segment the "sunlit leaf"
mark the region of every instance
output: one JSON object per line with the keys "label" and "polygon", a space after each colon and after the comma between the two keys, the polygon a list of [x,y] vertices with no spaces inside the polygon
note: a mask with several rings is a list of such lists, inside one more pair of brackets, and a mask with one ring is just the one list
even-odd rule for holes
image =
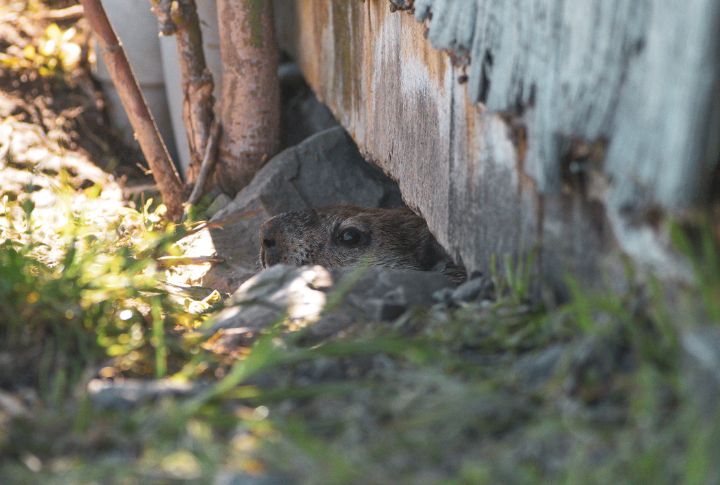
{"label": "sunlit leaf", "polygon": [[56,51],[57,47],[57,41],[54,39],[50,39],[40,44],[39,53],[47,57],[54,55]]}
{"label": "sunlit leaf", "polygon": [[44,34],[48,38],[55,38],[62,37],[62,31],[57,24],[53,23],[51,23],[46,29]]}
{"label": "sunlit leaf", "polygon": [[24,58],[30,60],[34,59],[36,55],[36,49],[34,45],[28,44],[30,45],[25,46],[22,51]]}
{"label": "sunlit leaf", "polygon": [[62,64],[63,69],[66,71],[71,71],[76,68],[79,64],[81,59],[82,49],[78,44],[72,43],[64,43],[61,47],[60,57]]}
{"label": "sunlit leaf", "polygon": [[61,40],[65,42],[69,42],[75,36],[77,32],[75,28],[71,27],[62,33],[61,38]]}

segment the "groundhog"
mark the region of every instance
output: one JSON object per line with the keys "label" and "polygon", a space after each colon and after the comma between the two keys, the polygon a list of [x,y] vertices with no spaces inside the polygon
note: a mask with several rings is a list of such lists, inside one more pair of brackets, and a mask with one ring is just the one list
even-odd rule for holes
{"label": "groundhog", "polygon": [[283,213],[266,221],[260,228],[260,264],[264,268],[281,263],[298,266],[316,264],[329,268],[350,267],[369,265],[427,271],[442,271],[453,281],[459,283],[465,279],[465,272],[462,267],[455,264],[431,234],[424,220],[408,209],[386,209],[341,205],[317,209]]}

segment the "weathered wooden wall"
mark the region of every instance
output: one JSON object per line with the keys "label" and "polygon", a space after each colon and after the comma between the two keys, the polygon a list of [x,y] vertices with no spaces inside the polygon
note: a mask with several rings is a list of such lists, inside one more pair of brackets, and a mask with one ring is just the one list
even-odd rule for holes
{"label": "weathered wooden wall", "polygon": [[[567,270],[592,279],[616,247],[623,250],[640,262],[667,269],[672,266],[657,224],[659,214],[696,205],[709,193],[708,180],[720,152],[720,3],[713,0],[577,0],[569,3],[561,0],[414,0],[414,12],[392,12],[388,0],[322,2],[311,0],[275,0],[281,46],[297,59],[310,85],[350,132],[366,156],[399,182],[405,201],[425,216],[437,238],[471,269],[486,270],[491,255],[518,254],[542,246],[541,263],[549,276],[562,276]],[[393,0],[401,6],[408,0]]]}

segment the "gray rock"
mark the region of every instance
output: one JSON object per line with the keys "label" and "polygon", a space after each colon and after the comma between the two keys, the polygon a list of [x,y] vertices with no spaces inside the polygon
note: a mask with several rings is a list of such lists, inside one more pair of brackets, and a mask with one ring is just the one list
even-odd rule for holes
{"label": "gray rock", "polygon": [[286,479],[273,476],[263,475],[253,475],[229,471],[221,471],[215,478],[213,482],[214,485],[283,485],[289,483]]}
{"label": "gray rock", "polygon": [[432,295],[433,299],[448,306],[455,306],[459,304],[472,302],[494,300],[495,298],[495,289],[491,279],[483,276],[476,276],[462,283],[458,287],[444,288],[436,292]]}
{"label": "gray rock", "polygon": [[21,398],[16,394],[0,390],[0,413],[8,416],[12,418],[24,416],[28,416],[30,412],[28,408]]}
{"label": "gray rock", "polygon": [[514,366],[512,371],[517,381],[530,391],[535,391],[543,386],[554,376],[558,366],[568,347],[562,344],[555,344],[547,348],[527,354],[520,358]]}
{"label": "gray rock", "polygon": [[703,327],[687,331],[682,337],[682,346],[685,352],[689,364],[696,368],[698,371],[706,373],[708,381],[714,381],[716,386],[720,386],[720,330],[710,327]]}
{"label": "gray rock", "polygon": [[494,286],[490,278],[482,276],[478,276],[463,283],[454,289],[450,297],[454,302],[468,302],[483,299],[491,299],[494,293]]}
{"label": "gray rock", "polygon": [[145,403],[167,397],[187,397],[207,388],[207,385],[195,383],[186,383],[164,380],[121,379],[110,381],[94,379],[88,383],[88,394],[93,405],[103,409],[127,409]]}
{"label": "gray rock", "polygon": [[216,197],[206,210],[209,217],[213,216],[228,205],[232,200],[227,194],[221,193]]}
{"label": "gray rock", "polygon": [[252,182],[211,219],[212,227],[185,238],[179,244],[187,256],[217,256],[225,261],[190,277],[182,271],[171,277],[171,282],[181,284],[197,284],[231,293],[259,269],[258,260],[259,249],[258,232],[260,224],[268,218],[282,212],[344,203],[372,207],[397,207],[403,204],[396,185],[363,159],[349,135],[338,126],[311,137],[299,145],[280,153],[258,172]]}
{"label": "gray rock", "polygon": [[717,416],[717,410],[720,405],[720,329],[708,326],[703,326],[685,331],[681,337],[681,341],[683,353],[683,368],[685,391],[699,405],[700,409],[705,416],[712,418]]}
{"label": "gray rock", "polygon": [[213,318],[210,330],[212,333],[224,329],[241,329],[246,332],[255,332],[266,329],[275,324],[286,320],[289,324],[299,326],[318,320],[327,300],[326,291],[332,287],[332,275],[325,269],[319,266],[297,268],[288,266],[278,265],[261,272],[244,283],[234,294],[228,303],[228,307]]}
{"label": "gray rock", "polygon": [[439,290],[432,295],[433,299],[437,302],[442,303],[446,305],[450,305],[453,303],[452,296],[455,288],[444,288]]}
{"label": "gray rock", "polygon": [[431,305],[433,293],[452,284],[442,273],[372,267],[360,269],[340,269],[328,270],[320,266],[294,267],[279,265],[270,268],[245,282],[230,299],[228,308],[216,315],[209,325],[209,332],[221,332],[216,341],[220,349],[228,349],[251,342],[259,333],[277,324],[282,325],[290,331],[304,329],[308,336],[319,338],[337,334],[356,324],[394,320],[410,308]]}

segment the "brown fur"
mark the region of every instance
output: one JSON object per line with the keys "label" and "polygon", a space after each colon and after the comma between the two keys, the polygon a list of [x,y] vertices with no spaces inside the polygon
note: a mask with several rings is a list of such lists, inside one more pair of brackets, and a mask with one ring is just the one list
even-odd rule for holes
{"label": "brown fur", "polygon": [[330,268],[359,266],[365,264],[395,268],[422,270],[442,270],[455,279],[460,274],[464,274],[461,268],[454,265],[441,246],[436,242],[423,219],[407,209],[382,209],[343,205],[295,212],[287,212],[271,218],[262,225],[260,232],[261,249],[260,262],[263,268],[280,263],[299,266],[309,264],[317,264]]}

